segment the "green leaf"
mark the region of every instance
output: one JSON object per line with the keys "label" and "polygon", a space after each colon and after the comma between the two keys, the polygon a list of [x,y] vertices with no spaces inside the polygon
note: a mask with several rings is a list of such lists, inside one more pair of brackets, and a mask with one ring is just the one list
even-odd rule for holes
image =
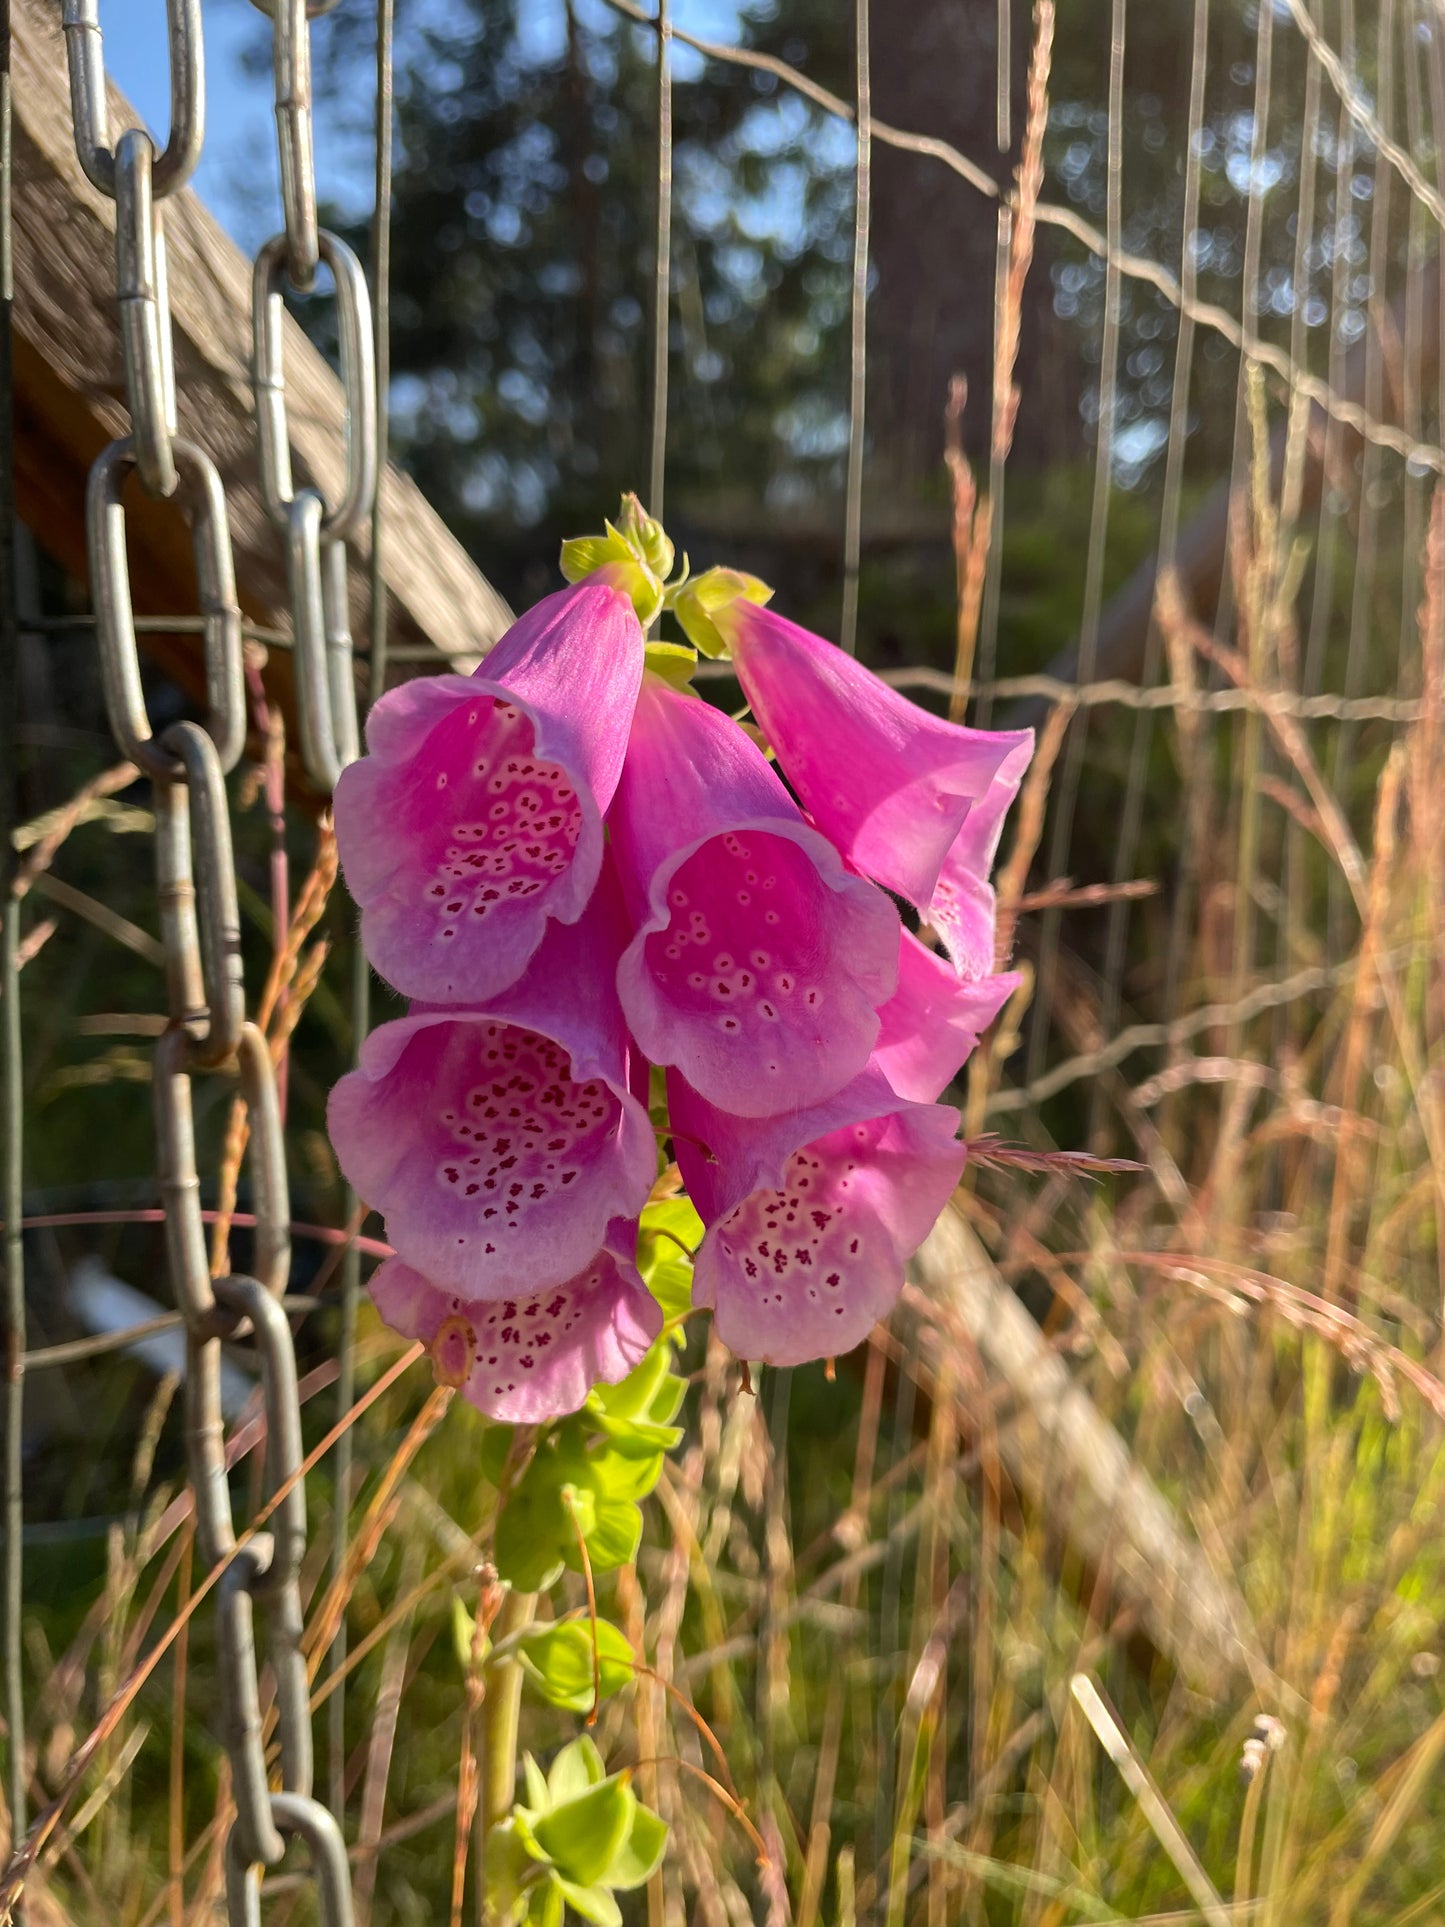
{"label": "green leaf", "polygon": [[564,1878],[584,1886],[600,1879],[630,1833],[637,1804],[626,1774],[617,1774],[599,1783],[579,1796],[558,1805],[534,1824],[535,1837]]}
{"label": "green leaf", "polygon": [[[592,1710],[594,1689],[594,1652],[591,1622],[581,1619],[543,1627],[528,1636],[520,1650],[523,1668],[544,1699],[553,1706],[581,1713]],[[610,1697],[629,1682],[633,1674],[633,1651],[618,1627],[599,1619],[596,1629],[596,1650],[599,1663],[597,1682],[602,1698]]]}
{"label": "green leaf", "polygon": [[567,1802],[579,1797],[592,1787],[599,1785],[606,1779],[606,1768],[596,1744],[589,1735],[583,1734],[560,1751],[554,1759],[548,1775],[548,1800],[551,1805]]}
{"label": "green leaf", "polygon": [[644,1885],[661,1862],[669,1833],[668,1825],[655,1813],[639,1804],[630,1833],[608,1867],[605,1878],[609,1888],[628,1891]]}
{"label": "green leaf", "polygon": [[621,1910],[610,1892],[603,1885],[575,1883],[554,1875],[553,1880],[570,1907],[595,1927],[621,1927],[622,1918]]}

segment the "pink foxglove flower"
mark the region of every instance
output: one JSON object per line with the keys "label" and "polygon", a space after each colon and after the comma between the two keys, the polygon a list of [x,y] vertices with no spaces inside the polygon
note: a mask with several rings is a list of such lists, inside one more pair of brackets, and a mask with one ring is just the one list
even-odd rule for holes
{"label": "pink foxglove flower", "polygon": [[622,592],[596,580],[548,596],[513,625],[473,676],[444,675],[413,680],[378,700],[367,721],[368,755],[345,770],[334,799],[338,845],[349,888],[362,909],[362,940],[374,968],[403,994],[439,1003],[481,1002],[516,981],[536,950],[548,921],[576,922],[591,895],[603,856],[603,817],[618,782],[643,663],[643,634],[631,603]]}
{"label": "pink foxglove flower", "polygon": [[728,643],[746,699],[810,818],[839,848],[850,865],[927,913],[941,872],[972,811],[1002,783],[1008,793],[996,816],[999,824],[1032,752],[1032,732],[983,732],[939,719],[912,703],[839,648],[741,596],[711,617]]}
{"label": "pink foxglove flower", "polygon": [[989,879],[1007,813],[1014,800],[1032,755],[1032,732],[1024,732],[1023,739],[1009,752],[985,793],[978,799],[945,858],[930,902],[921,908],[927,921],[937,932],[961,977],[982,983],[995,968],[996,896]]}
{"label": "pink foxglove flower", "polygon": [[983,1031],[992,1023],[1022,979],[1017,973],[990,973],[974,980],[963,976],[908,931],[901,932],[898,990],[880,1012],[881,1029],[873,1060],[899,1096],[928,1104],[939,1096],[975,1048]]}
{"label": "pink foxglove flower", "polygon": [[625,934],[620,901],[609,865],[581,922],[552,926],[522,980],[474,1010],[415,1006],[409,1016],[381,1026],[365,1040],[357,1069],[340,1079],[331,1094],[327,1122],[340,1165],[359,1194],[386,1217],[390,1240],[400,1256],[432,1280],[472,1299],[539,1290],[572,1278],[599,1248],[610,1220],[638,1216],[656,1173],[656,1146],[647,1111],[629,1091],[630,1051],[615,988],[616,963]]}
{"label": "pink foxglove flower", "polygon": [[611,818],[614,845],[636,933],[619,969],[619,990],[631,1030],[651,1062],[677,1066],[694,1089],[738,1116],[760,1117],[819,1102],[863,1069],[878,1033],[878,1008],[896,988],[899,921],[887,896],[846,868],[833,846],[807,823],[751,738],[719,711],[649,675],[639,696],[627,758]]}
{"label": "pink foxglove flower", "polygon": [[563,1284],[524,1296],[475,1301],[434,1284],[399,1258],[386,1260],[373,1275],[368,1286],[383,1320],[402,1335],[426,1343],[439,1381],[460,1388],[467,1399],[489,1417],[513,1423],[535,1423],[577,1411],[596,1382],[616,1383],[638,1364],[661,1330],[662,1315],[635,1268],[636,1224],[618,1224],[605,1247]]}
{"label": "pink foxglove flower", "polygon": [[966,1152],[956,1137],[958,1113],[947,1107],[901,1100],[872,1066],[826,1103],[773,1119],[747,1121],[717,1111],[670,1073],[667,1086],[678,1164],[689,1193],[708,1230],[695,1262],[693,1303],[713,1308],[717,1333],[739,1357],[788,1366],[850,1350],[890,1311],[902,1287],[904,1265],[931,1229],[959,1181]]}

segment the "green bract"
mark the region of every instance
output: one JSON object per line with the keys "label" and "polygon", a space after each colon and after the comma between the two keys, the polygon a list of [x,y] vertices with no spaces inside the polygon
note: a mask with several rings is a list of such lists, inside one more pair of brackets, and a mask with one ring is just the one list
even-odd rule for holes
{"label": "green bract", "polygon": [[594,1628],[587,1619],[577,1619],[540,1627],[527,1634],[521,1643],[520,1658],[524,1671],[543,1699],[558,1708],[586,1714],[592,1710],[595,1690],[598,1698],[608,1698],[629,1683],[635,1670],[632,1649],[619,1629],[603,1619],[596,1622],[594,1674]]}
{"label": "green bract", "polygon": [[[661,1474],[663,1455],[680,1441],[681,1433],[672,1423],[686,1387],[671,1371],[671,1347],[664,1337],[620,1385],[596,1387],[580,1413],[542,1429],[533,1455],[511,1492],[497,1526],[493,1555],[501,1577],[520,1591],[540,1591],[553,1583],[564,1567],[581,1571],[580,1533],[594,1572],[610,1570],[633,1560],[640,1538],[642,1517],[636,1501],[650,1493]],[[483,1436],[481,1469],[494,1484],[500,1480],[510,1441],[508,1428],[496,1427]]]}
{"label": "green bract", "polygon": [[613,1894],[643,1885],[660,1862],[667,1835],[666,1824],[637,1801],[627,1771],[609,1776],[593,1741],[584,1736],[561,1750],[546,1777],[530,1754],[523,1759],[527,1798],[488,1838],[486,1875],[489,1911],[499,1921],[560,1927],[566,1907],[599,1927],[618,1927],[622,1917]]}

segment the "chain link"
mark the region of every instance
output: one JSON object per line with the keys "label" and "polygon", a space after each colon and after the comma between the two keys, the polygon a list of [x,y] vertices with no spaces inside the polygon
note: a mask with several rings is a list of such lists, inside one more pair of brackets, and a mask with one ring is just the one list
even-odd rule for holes
{"label": "chain link", "polygon": [[[252,0],[272,21],[276,114],[284,229],[261,248],[254,264],[252,291],[253,378],[258,423],[260,492],[267,512],[283,535],[294,641],[298,720],[303,765],[314,784],[330,793],[344,767],[359,754],[345,542],[372,508],[377,486],[376,372],[370,302],[365,275],[356,255],[339,237],[317,226],[309,19],[328,11],[335,0]],[[335,290],[344,412],[345,485],[337,503],[328,505],[318,488],[294,486],[286,405],[283,280],[300,293],[312,289],[320,262],[331,269]]]}
{"label": "chain link", "polygon": [[[62,0],[62,25],[65,35],[76,148],[81,167],[96,189],[111,198],[116,196],[116,158],[110,140],[102,35],[99,20],[99,0]],[[158,200],[184,186],[197,165],[204,138],[204,81],[200,0],[167,0],[167,39],[170,67],[170,137],[164,150],[154,159],[153,192]]]}
{"label": "chain link", "polygon": [[159,209],[154,206],[155,147],[144,129],[130,129],[120,137],[115,153],[117,287],[124,372],[138,470],[147,489],[156,496],[169,496],[178,484],[172,445],[177,432],[172,335],[167,285],[164,228]]}
{"label": "chain link", "polygon": [[[282,1299],[290,1270],[290,1209],[281,1114],[269,1040],[246,1018],[239,917],[225,778],[244,750],[246,722],[240,622],[224,488],[212,460],[178,433],[163,225],[158,205],[195,167],[204,128],[200,0],[167,0],[173,132],[162,152],[143,130],[129,130],[111,147],[97,0],[63,0],[77,154],[89,179],[116,202],[116,288],[131,431],[96,458],[87,488],[86,527],[102,679],[111,726],[121,752],[151,776],[155,797],[157,897],[171,1023],[157,1042],[152,1075],[158,1173],[172,1286],[186,1329],[185,1431],[198,1545],[207,1567],[223,1566],[216,1602],[220,1734],[229,1759],[236,1816],[226,1848],[229,1927],[260,1927],[260,1869],[282,1859],[287,1835],[299,1835],[307,1849],[323,1927],[354,1927],[349,1868],[339,1824],[312,1795],[313,1747],[299,1580],[307,1527],[295,1351]],[[305,0],[281,0],[276,23],[277,110],[287,228],[257,264],[257,375],[264,500],[286,535],[304,757],[312,778],[329,786],[358,749],[347,605],[345,537],[371,504],[376,476],[373,351],[365,284],[354,254],[316,227],[311,141],[309,39]],[[128,561],[123,490],[133,470],[153,497],[174,497],[191,524],[206,678],[207,723],[179,722],[155,736],[145,706]],[[292,490],[281,355],[280,274],[309,287],[319,257],[336,276],[347,405],[347,489],[333,511],[314,488]],[[212,1276],[200,1202],[192,1098],[192,1075],[235,1063],[248,1113],[247,1165],[254,1202],[253,1276]],[[269,1530],[238,1540],[232,1514],[220,1396],[221,1343],[250,1335],[260,1361],[266,1436],[266,1491],[275,1504]],[[254,1629],[261,1606],[274,1684],[280,1791],[272,1790]]]}

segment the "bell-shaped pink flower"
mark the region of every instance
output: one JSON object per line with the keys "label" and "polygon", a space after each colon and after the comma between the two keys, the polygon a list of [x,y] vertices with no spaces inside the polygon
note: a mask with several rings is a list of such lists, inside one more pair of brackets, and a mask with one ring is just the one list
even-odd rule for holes
{"label": "bell-shaped pink flower", "polygon": [[548,596],[514,624],[472,676],[444,675],[410,681],[377,701],[366,724],[369,754],[345,770],[334,797],[336,832],[347,883],[362,912],[362,941],[374,968],[403,994],[436,1003],[481,1002],[515,981],[539,945],[548,920],[572,923],[582,914],[597,878],[603,851],[603,817],[617,785],[642,670],[645,641],[631,602],[618,590],[595,580]]}
{"label": "bell-shaped pink flower", "polygon": [[926,906],[920,906],[928,923],[936,930],[961,977],[982,982],[995,966],[996,894],[989,880],[1006,816],[1016,796],[1032,754],[1032,733],[1023,731],[1023,739],[1008,753],[987,790],[976,802],[944,860],[934,892]]}
{"label": "bell-shaped pink flower", "polygon": [[467,1399],[489,1417],[511,1423],[535,1423],[577,1411],[596,1382],[617,1383],[639,1363],[661,1330],[662,1314],[639,1275],[631,1254],[636,1246],[636,1224],[614,1226],[608,1244],[564,1283],[526,1296],[473,1300],[438,1286],[398,1258],[387,1259],[371,1277],[369,1289],[383,1321],[403,1335],[426,1343],[439,1381],[460,1388]]}
{"label": "bell-shaped pink flower", "polygon": [[885,894],[848,870],[831,844],[807,823],[760,751],[744,731],[708,704],[648,675],[639,696],[627,760],[610,819],[615,852],[636,934],[619,967],[619,991],[631,1030],[651,1062],[677,1066],[694,1089],[738,1116],[760,1117],[819,1102],[863,1069],[878,1033],[878,1008],[895,989],[899,920]]}
{"label": "bell-shaped pink flower", "polygon": [[339,1163],[359,1195],[384,1214],[396,1253],[426,1277],[471,1299],[537,1291],[572,1278],[600,1246],[610,1220],[638,1216],[656,1174],[656,1144],[646,1109],[629,1090],[632,1055],[616,994],[615,972],[626,925],[609,865],[582,920],[572,925],[553,924],[521,980],[476,1010],[417,1006],[405,1017],[378,1027],[363,1043],[358,1068],[340,1079],[331,1094],[327,1120]]}
{"label": "bell-shaped pink flower", "polygon": [[839,648],[759,605],[740,598],[713,613],[712,620],[726,639],[747,701],[811,820],[838,846],[850,865],[926,912],[946,858],[973,810],[1007,768],[1017,767],[1014,790],[1031,753],[1032,732],[984,732],[941,720],[912,703]]}
{"label": "bell-shaped pink flower", "polygon": [[958,1184],[966,1152],[956,1136],[959,1114],[948,1107],[901,1100],[872,1065],[841,1092],[814,1108],[764,1121],[744,1121],[709,1106],[674,1073],[668,1075],[668,1092],[676,1155],[687,1190],[708,1229],[695,1261],[693,1303],[713,1308],[717,1333],[739,1357],[788,1366],[850,1350],[890,1311],[901,1290],[905,1263],[926,1236]]}
{"label": "bell-shaped pink flower", "polygon": [[1018,973],[992,973],[974,980],[960,976],[950,964],[906,930],[901,932],[898,989],[880,1012],[880,1035],[872,1058],[898,1096],[925,1103],[934,1101],[951,1081],[1021,980]]}

